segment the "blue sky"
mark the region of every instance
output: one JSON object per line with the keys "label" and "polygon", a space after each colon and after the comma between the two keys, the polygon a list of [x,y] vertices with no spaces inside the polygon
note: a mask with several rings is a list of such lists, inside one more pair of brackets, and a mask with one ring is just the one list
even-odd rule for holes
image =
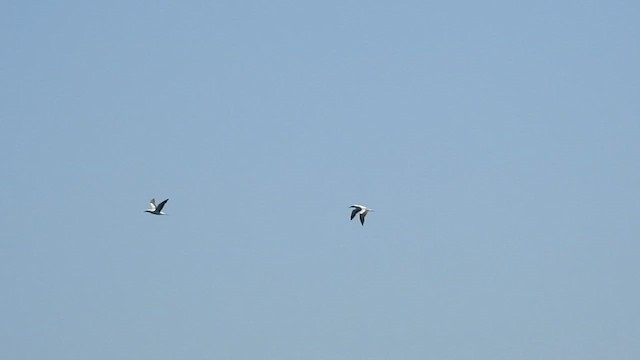
{"label": "blue sky", "polygon": [[[3,194],[0,208],[1,358],[12,359],[577,359],[636,359],[640,357],[639,226],[640,202],[639,5],[633,1],[445,2],[328,1],[318,2],[281,1],[93,2],[8,2],[0,13],[0,144]],[[349,206],[357,202],[375,208],[364,227],[349,218]],[[169,199],[165,218],[144,214],[149,198]]]}

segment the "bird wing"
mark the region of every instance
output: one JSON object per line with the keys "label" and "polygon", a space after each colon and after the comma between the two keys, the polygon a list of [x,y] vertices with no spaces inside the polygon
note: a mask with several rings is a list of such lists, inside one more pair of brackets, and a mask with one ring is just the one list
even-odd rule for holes
{"label": "bird wing", "polygon": [[350,219],[353,220],[353,219],[356,215],[358,213],[362,210],[361,209],[357,207],[351,206],[354,207],[354,210],[352,211]]}
{"label": "bird wing", "polygon": [[156,210],[159,212],[161,212],[166,203],[169,199],[166,199],[160,203],[157,207]]}
{"label": "bird wing", "polygon": [[364,225],[365,219],[365,215],[366,217],[367,212],[362,212],[364,213],[361,213],[359,217],[360,219],[361,224]]}
{"label": "bird wing", "polygon": [[150,210],[155,211],[156,207],[155,198],[152,198],[150,201]]}

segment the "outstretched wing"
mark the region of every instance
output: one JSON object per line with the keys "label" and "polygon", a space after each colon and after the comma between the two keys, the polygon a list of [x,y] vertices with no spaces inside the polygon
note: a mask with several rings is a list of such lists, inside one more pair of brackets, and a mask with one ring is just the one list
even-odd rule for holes
{"label": "outstretched wing", "polygon": [[365,219],[365,217],[367,213],[365,212],[363,213],[361,213],[359,217],[360,219],[361,224],[364,225]]}
{"label": "outstretched wing", "polygon": [[152,198],[150,201],[150,210],[155,211],[156,207],[155,198]]}
{"label": "outstretched wing", "polygon": [[361,209],[357,207],[353,206],[350,206],[354,208],[354,210],[352,211],[350,219],[353,220],[353,219],[356,215],[358,213],[362,210]]}
{"label": "outstretched wing", "polygon": [[169,199],[166,199],[163,201],[158,205],[156,210],[159,212],[161,212],[166,203]]}

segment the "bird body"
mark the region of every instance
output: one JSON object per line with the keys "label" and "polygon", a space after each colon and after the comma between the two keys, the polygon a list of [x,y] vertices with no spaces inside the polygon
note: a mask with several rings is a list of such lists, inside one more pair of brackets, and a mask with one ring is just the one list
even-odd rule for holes
{"label": "bird body", "polygon": [[362,225],[364,225],[366,215],[370,212],[372,212],[375,210],[365,207],[367,206],[359,205],[355,204],[355,205],[350,206],[350,208],[353,208],[350,219],[353,220],[353,218],[357,215],[359,215],[359,218]]}
{"label": "bird body", "polygon": [[165,200],[161,202],[156,206],[155,199],[156,198],[152,198],[150,201],[150,209],[145,210],[145,212],[156,215],[167,215],[161,211],[169,199],[165,199]]}

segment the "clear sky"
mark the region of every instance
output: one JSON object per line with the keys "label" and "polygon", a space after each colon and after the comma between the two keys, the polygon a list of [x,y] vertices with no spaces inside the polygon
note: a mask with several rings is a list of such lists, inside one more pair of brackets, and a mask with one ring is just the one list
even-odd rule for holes
{"label": "clear sky", "polygon": [[[640,4],[636,1],[317,1],[270,1],[6,1],[0,15],[0,139],[2,199],[0,205],[0,358],[16,360],[206,359],[341,360],[378,359],[640,359],[640,101]],[[364,227],[348,218],[353,202],[374,208]],[[150,198],[170,198],[163,218],[144,213]]]}

